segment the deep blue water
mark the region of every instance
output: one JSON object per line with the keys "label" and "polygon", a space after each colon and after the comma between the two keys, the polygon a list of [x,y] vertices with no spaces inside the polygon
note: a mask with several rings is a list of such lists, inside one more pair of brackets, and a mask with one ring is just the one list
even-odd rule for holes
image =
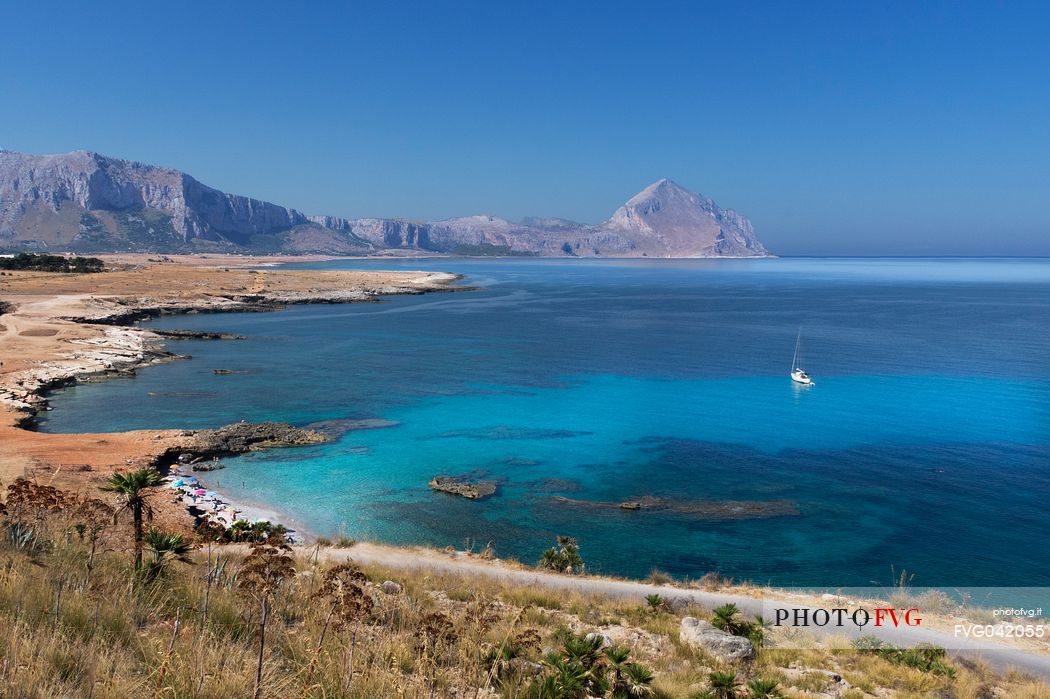
{"label": "deep blue water", "polygon": [[[42,428],[58,432],[216,426],[241,419],[307,422],[347,418],[381,418],[397,425],[349,432],[330,444],[233,458],[210,482],[238,498],[275,507],[312,531],[399,543],[453,544],[494,542],[497,554],[533,561],[558,533],[576,536],[591,570],[637,576],[658,568],[685,577],[710,571],[780,585],[860,585],[890,582],[893,570],[914,572],[917,585],[1046,585],[1050,542],[1050,260],[898,260],[598,261],[434,259],[335,262],[305,267],[437,269],[464,273],[481,291],[397,298],[378,304],[296,307],[277,313],[168,317],[149,324],[158,327],[221,330],[249,335],[245,341],[170,343],[195,359],[142,370],[137,377],[60,391]],[[712,522],[680,513],[631,512],[559,504],[554,496],[616,502],[649,494],[688,503],[697,500],[793,500],[801,515]],[[429,491],[426,481],[440,473],[497,479],[501,486],[493,498],[473,503]],[[801,390],[787,378],[796,334],[800,327],[813,387]],[[215,367],[246,372],[215,376]]]}

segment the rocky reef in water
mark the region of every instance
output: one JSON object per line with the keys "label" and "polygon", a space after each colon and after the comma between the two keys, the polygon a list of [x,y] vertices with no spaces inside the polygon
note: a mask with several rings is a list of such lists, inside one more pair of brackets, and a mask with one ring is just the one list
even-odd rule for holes
{"label": "rocky reef in water", "polygon": [[439,475],[429,480],[429,487],[433,490],[473,500],[481,499],[493,495],[496,491],[496,484],[490,481],[482,481],[470,482],[459,477]]}
{"label": "rocky reef in water", "polygon": [[629,498],[619,502],[597,501],[569,498],[562,496],[555,496],[551,499],[556,503],[568,506],[593,509],[617,509],[627,511],[655,512],[677,514],[706,521],[722,521],[765,518],[802,515],[796,502],[788,500],[757,500],[753,501],[731,500],[688,500],[651,496]]}
{"label": "rocky reef in water", "polygon": [[187,439],[166,452],[161,458],[161,462],[193,463],[205,459],[236,455],[260,449],[311,445],[327,442],[328,438],[322,433],[279,422],[267,422],[253,423],[242,421],[218,429],[185,431],[181,435]]}

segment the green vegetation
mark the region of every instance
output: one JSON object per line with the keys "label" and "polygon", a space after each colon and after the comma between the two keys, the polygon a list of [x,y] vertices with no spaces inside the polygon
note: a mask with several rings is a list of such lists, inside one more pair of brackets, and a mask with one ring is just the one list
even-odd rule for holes
{"label": "green vegetation", "polygon": [[669,607],[664,599],[658,594],[651,594],[646,596],[646,601],[650,609],[654,614],[666,611],[668,611]]}
{"label": "green vegetation", "polygon": [[533,680],[528,686],[526,694],[531,699],[582,699],[586,697],[608,697],[619,699],[653,697],[655,692],[652,686],[654,676],[650,669],[640,664],[629,661],[630,649],[613,645],[603,649],[606,640],[599,634],[592,634],[587,636],[569,635],[559,649],[552,651],[545,656],[542,666],[542,676]]}
{"label": "green vegetation", "polygon": [[584,569],[584,562],[579,553],[579,549],[576,539],[566,536],[557,536],[557,546],[547,549],[537,565],[541,568],[563,573],[582,573]]}
{"label": "green vegetation", "polygon": [[784,696],[780,689],[779,683],[775,680],[763,678],[756,678],[749,681],[747,685],[749,693],[749,697],[753,699],[778,699]]}
{"label": "green vegetation", "polygon": [[82,222],[82,231],[76,240],[109,247],[115,244],[123,243],[134,249],[162,250],[174,252],[193,251],[193,246],[189,244],[174,229],[171,215],[154,209],[144,208],[128,210],[96,213],[107,216],[112,222],[110,226],[119,232],[119,237],[115,239],[102,231],[97,239],[86,230]]}
{"label": "green vegetation", "polygon": [[730,670],[711,672],[708,677],[710,687],[696,695],[696,699],[737,699],[739,696],[740,682],[735,672]]}
{"label": "green vegetation", "polygon": [[722,670],[709,673],[707,681],[708,687],[693,695],[693,699],[783,699],[784,695],[777,680],[766,678],[753,678],[744,685],[733,670]]}
{"label": "green vegetation", "polygon": [[145,535],[145,546],[151,555],[151,559],[146,570],[146,581],[154,581],[166,571],[170,562],[176,561],[187,564],[193,563],[190,553],[194,549],[193,544],[178,533],[168,533],[152,529]]}
{"label": "green vegetation", "polygon": [[884,642],[873,636],[867,635],[856,639],[853,643],[853,647],[863,653],[876,655],[894,664],[903,665],[925,672],[953,677],[956,671],[947,662],[945,649],[927,644],[921,644],[912,648],[900,648]]}
{"label": "green vegetation", "polygon": [[84,273],[103,272],[105,263],[101,259],[92,257],[68,257],[57,255],[26,253],[20,253],[12,257],[0,257],[0,269],[9,270],[72,273]]}
{"label": "green vegetation", "polygon": [[123,210],[93,210],[80,215],[77,234],[67,245],[68,250],[89,252],[99,250],[147,250],[171,253],[187,253],[197,251],[203,244],[204,249],[226,247],[219,243],[211,243],[199,239],[191,243],[175,230],[171,215],[163,211],[149,208],[132,208]]}
{"label": "green vegetation", "polygon": [[70,246],[81,249],[106,249],[109,233],[104,222],[90,213],[84,212],[80,217],[78,231]]}
{"label": "green vegetation", "polygon": [[745,621],[741,617],[739,608],[735,604],[729,603],[714,609],[711,624],[716,628],[733,635],[745,637],[752,641],[756,646],[761,644],[764,636],[764,627],[762,619],[758,618],[752,622]]}
{"label": "green vegetation", "polygon": [[[1048,685],[1013,675],[996,675],[971,662],[954,664],[938,649],[908,651],[871,645],[822,649],[758,648],[754,662],[729,666],[677,640],[681,616],[665,608],[653,614],[651,601],[608,598],[569,590],[553,590],[459,573],[362,567],[347,558],[354,550],[293,549],[263,542],[223,546],[156,530],[142,533],[143,565],[135,566],[137,506],[145,523],[154,480],[135,471],[106,481],[113,503],[20,478],[8,486],[0,511],[0,696],[116,698],[146,696],[194,697],[417,698],[583,699],[730,697],[738,699],[820,696],[977,697],[1004,696],[1032,699],[1047,696]],[[716,620],[741,631],[738,612],[691,607],[679,613]],[[573,541],[562,538],[553,552],[568,555]],[[831,671],[853,686],[828,684]],[[395,592],[384,592],[386,579],[398,582]],[[130,516],[113,518],[116,504]]]}
{"label": "green vegetation", "polygon": [[153,488],[160,486],[163,482],[159,474],[151,468],[145,468],[126,473],[117,473],[111,476],[101,488],[104,491],[115,493],[120,504],[117,514],[128,511],[132,515],[134,538],[134,558],[136,571],[142,568],[144,525],[144,519],[152,519],[154,513],[149,501]]}
{"label": "green vegetation", "polygon": [[285,543],[288,535],[288,530],[284,525],[263,521],[250,523],[245,520],[237,520],[227,527],[217,523],[206,521],[199,526],[196,531],[199,540],[203,542],[222,543],[246,543],[279,545]]}

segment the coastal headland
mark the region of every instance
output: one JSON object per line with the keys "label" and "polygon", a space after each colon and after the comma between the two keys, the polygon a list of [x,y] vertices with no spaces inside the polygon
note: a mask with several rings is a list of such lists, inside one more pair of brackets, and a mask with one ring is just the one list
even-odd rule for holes
{"label": "coastal headland", "polygon": [[[59,387],[134,373],[138,368],[184,358],[164,347],[166,337],[134,325],[139,320],[160,315],[275,310],[292,304],[374,302],[382,296],[459,290],[457,275],[439,272],[280,270],[263,268],[286,261],[282,258],[223,255],[180,256],[106,255],[107,272],[84,274],[9,271],[0,276],[0,445],[0,479],[5,485],[26,474],[64,489],[97,493],[97,486],[114,471],[148,465],[159,465],[183,452],[204,456],[253,448],[294,444],[303,437],[278,427],[237,433],[232,443],[217,431],[152,430],[99,434],[49,434],[33,430],[35,414],[48,409],[47,392]],[[158,525],[189,531],[194,522],[182,506],[158,507]]]}

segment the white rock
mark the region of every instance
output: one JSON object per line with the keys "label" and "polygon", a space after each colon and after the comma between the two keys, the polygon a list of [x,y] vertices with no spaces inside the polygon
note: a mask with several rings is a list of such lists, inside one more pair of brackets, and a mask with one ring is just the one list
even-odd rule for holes
{"label": "white rock", "polygon": [[592,642],[596,639],[601,639],[601,647],[604,648],[611,646],[613,642],[609,635],[602,633],[596,632],[586,633],[585,640]]}
{"label": "white rock", "polygon": [[754,657],[755,651],[751,641],[745,638],[732,635],[717,629],[708,622],[691,617],[684,617],[681,622],[680,629],[680,639],[682,643],[704,652],[721,661],[726,662],[749,660]]}

